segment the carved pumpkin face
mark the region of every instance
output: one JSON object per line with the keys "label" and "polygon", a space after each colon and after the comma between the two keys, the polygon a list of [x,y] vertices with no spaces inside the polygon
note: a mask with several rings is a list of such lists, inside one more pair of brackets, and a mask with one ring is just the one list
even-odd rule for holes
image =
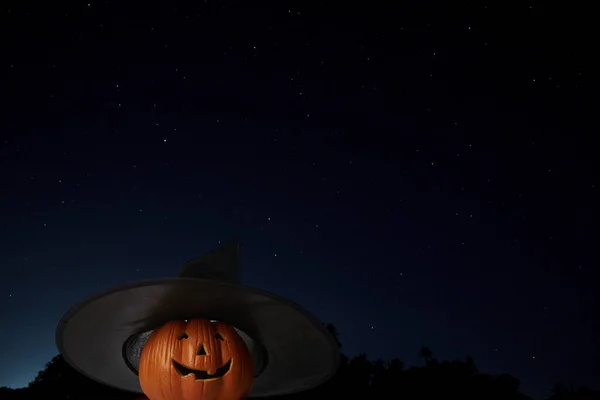
{"label": "carved pumpkin face", "polygon": [[245,398],[252,388],[254,373],[254,362],[244,342],[233,327],[222,322],[212,322],[202,319],[193,319],[188,321],[171,321],[160,327],[151,334],[142,351],[138,371],[140,383],[145,395],[151,400],[239,400]]}

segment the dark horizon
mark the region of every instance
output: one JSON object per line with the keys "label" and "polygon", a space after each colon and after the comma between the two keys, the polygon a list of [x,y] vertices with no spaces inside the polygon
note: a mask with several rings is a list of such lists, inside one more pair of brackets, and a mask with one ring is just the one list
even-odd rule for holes
{"label": "dark horizon", "polygon": [[57,352],[53,337],[58,320],[76,301],[127,282],[173,276],[186,261],[237,235],[242,238],[243,283],[292,299],[319,318],[337,326],[349,357],[364,352],[374,359],[399,357],[409,365],[419,364],[418,349],[427,344],[441,360],[473,357],[483,372],[512,374],[521,380],[524,393],[541,400],[556,381],[597,388],[600,330],[596,239],[599,235],[600,177],[596,95],[599,87],[592,44],[591,14],[573,6],[424,2],[358,5],[335,3],[203,1],[97,2],[46,4],[11,0],[0,6],[2,41],[0,139],[0,265],[2,269],[0,312],[7,328],[1,332],[0,386],[24,386]]}
{"label": "dark horizon", "polygon": [[[272,399],[300,400],[327,395],[345,397],[356,396],[374,398],[389,397],[392,393],[407,399],[424,399],[452,395],[466,399],[533,400],[522,392],[521,379],[505,373],[491,375],[479,369],[475,360],[468,356],[460,360],[439,360],[427,345],[420,348],[418,355],[421,360],[419,365],[409,366],[399,359],[395,358],[387,361],[370,359],[365,353],[349,358],[343,352],[343,346],[337,328],[331,324],[324,324],[341,349],[341,357],[339,367],[333,377],[311,389],[285,395],[271,396]],[[0,386],[0,394],[10,400],[46,398],[50,395],[57,397],[65,396],[75,400],[86,400],[109,397],[115,399],[140,400],[148,398],[143,395],[117,389],[94,381],[78,372],[64,360],[60,354],[51,359],[46,365],[26,387],[14,389]],[[556,382],[544,398],[550,400],[589,400],[600,399],[600,393],[588,387],[568,385],[563,382]]]}

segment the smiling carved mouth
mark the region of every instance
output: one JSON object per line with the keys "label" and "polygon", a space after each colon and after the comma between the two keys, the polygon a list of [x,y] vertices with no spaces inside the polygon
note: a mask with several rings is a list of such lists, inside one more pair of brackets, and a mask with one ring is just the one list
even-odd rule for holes
{"label": "smiling carved mouth", "polygon": [[189,368],[181,364],[174,360],[172,360],[173,365],[175,369],[180,375],[185,376],[192,374],[195,376],[195,380],[201,380],[214,379],[219,378],[225,375],[230,369],[231,363],[231,358],[227,363],[217,369],[214,374],[210,374],[205,370],[198,370]]}

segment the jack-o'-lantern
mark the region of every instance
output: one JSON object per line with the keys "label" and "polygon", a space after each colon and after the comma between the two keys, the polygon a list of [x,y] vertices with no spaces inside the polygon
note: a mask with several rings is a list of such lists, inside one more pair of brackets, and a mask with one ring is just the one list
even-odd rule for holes
{"label": "jack-o'-lantern", "polygon": [[153,332],[144,346],[141,354],[138,372],[140,384],[145,395],[151,400],[239,400],[245,398],[252,388],[254,373],[254,363],[251,355],[243,340],[232,326],[222,322],[213,322],[202,319],[193,319],[186,321],[170,321]]}

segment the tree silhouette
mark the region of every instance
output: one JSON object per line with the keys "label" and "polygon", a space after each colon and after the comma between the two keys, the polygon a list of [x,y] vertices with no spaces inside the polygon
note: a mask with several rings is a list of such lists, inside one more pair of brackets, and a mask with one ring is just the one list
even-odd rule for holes
{"label": "tree silhouette", "polygon": [[472,357],[468,356],[465,358],[465,362],[466,370],[467,370],[469,374],[475,374],[479,371],[478,370]]}
{"label": "tree silhouette", "polygon": [[14,389],[6,387],[0,387],[0,399],[5,400],[23,400],[28,399],[27,395],[28,395],[27,389],[23,388],[18,389]]}
{"label": "tree silhouette", "polygon": [[430,348],[426,347],[427,346],[422,346],[419,352],[419,356],[424,359],[426,365],[427,364],[431,362],[433,358],[433,354]]}
{"label": "tree silhouette", "polygon": [[515,393],[519,391],[520,381],[512,376],[507,374],[501,374],[496,378],[498,385],[499,389],[506,393]]}
{"label": "tree silhouette", "polygon": [[[62,379],[70,381],[74,378],[77,379],[81,376],[76,375],[72,369],[71,370],[62,357],[57,355],[48,362],[43,370],[39,371],[34,380],[29,383],[28,388],[35,390],[45,390],[60,386]],[[67,375],[73,375],[70,377]]]}
{"label": "tree silhouette", "polygon": [[340,348],[342,347],[342,345],[339,339],[339,333],[337,329],[333,324],[330,323],[326,325],[326,327],[329,332],[333,337]]}
{"label": "tree silhouette", "polygon": [[48,398],[50,397],[74,400],[99,398],[130,399],[130,394],[115,390],[90,379],[75,370],[59,355],[58,355],[46,364],[44,369],[40,371],[34,379],[28,386],[28,398]]}
{"label": "tree silhouette", "polygon": [[[400,359],[393,359],[387,362],[380,360],[369,360],[365,353],[351,358],[342,354],[339,369],[333,378],[321,386],[305,392],[290,395],[271,398],[273,400],[308,400],[326,396],[330,398],[352,398],[424,400],[448,398],[459,398],[463,400],[530,400],[527,396],[519,392],[520,381],[507,373],[495,376],[479,372],[472,357],[467,357],[463,360],[451,360],[439,361],[433,358],[433,351],[424,345],[418,353],[425,361],[425,365],[406,368]],[[55,356],[25,389],[15,389],[0,387],[0,400],[31,400],[57,398],[72,400],[93,400],[97,399],[130,400],[147,400],[144,396],[118,391],[89,379],[75,371],[59,356]],[[556,384],[547,400],[600,400],[598,393],[586,388],[568,389],[563,385]],[[341,347],[338,332],[334,325],[328,324],[327,328]]]}
{"label": "tree silhouette", "polygon": [[551,391],[552,394],[548,400],[600,400],[600,393],[594,391],[590,389],[585,387],[581,387],[574,390],[573,388],[568,388],[564,385],[558,382]]}

